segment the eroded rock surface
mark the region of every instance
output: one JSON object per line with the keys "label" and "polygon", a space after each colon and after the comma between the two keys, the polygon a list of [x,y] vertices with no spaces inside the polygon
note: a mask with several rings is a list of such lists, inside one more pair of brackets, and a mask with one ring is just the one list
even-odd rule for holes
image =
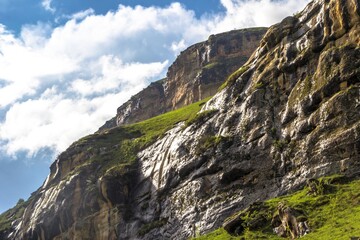
{"label": "eroded rock surface", "polygon": [[[252,203],[280,195],[303,186],[307,179],[338,173],[351,175],[359,171],[360,154],[360,90],[359,1],[313,1],[298,17],[289,17],[269,29],[257,50],[247,65],[249,69],[237,79],[235,83],[217,94],[207,103],[203,110],[215,109],[220,110],[204,122],[195,123],[184,130],[180,127],[169,132],[167,136],[140,154],[144,182],[152,181],[152,189],[147,191],[146,200],[139,197],[146,193],[141,183],[138,187],[140,194],[134,208],[148,202],[150,206],[158,206],[142,212],[147,218],[138,217],[139,222],[152,222],[151,216],[168,220],[168,224],[148,233],[148,239],[155,238],[180,236],[184,239],[199,233],[203,233],[220,226],[231,213],[247,207]],[[218,139],[217,143],[199,153],[198,150],[207,139]]]}
{"label": "eroded rock surface", "polygon": [[[247,63],[247,70],[231,84],[219,92],[203,107],[202,111],[216,110],[187,126],[182,122],[137,154],[138,160],[119,169],[106,169],[106,164],[99,165],[96,159],[101,158],[105,164],[115,159],[107,154],[109,149],[127,146],[117,143],[108,144],[109,134],[122,134],[132,141],[136,141],[137,131],[128,136],[119,128],[75,144],[62,154],[52,166],[49,177],[42,187],[33,195],[22,218],[14,224],[7,239],[183,239],[208,232],[221,226],[226,218],[235,212],[246,208],[255,202],[278,196],[303,186],[307,179],[338,173],[350,176],[360,171],[360,5],[358,0],[318,0],[311,3],[297,16],[287,18],[270,28],[262,40],[259,47]],[[186,104],[187,100],[173,96],[172,106]]]}
{"label": "eroded rock surface", "polygon": [[234,30],[230,32],[215,35],[211,35],[208,40],[191,46],[182,52],[177,58],[174,63],[170,66],[165,79],[155,82],[137,94],[117,109],[117,115],[99,129],[102,130],[120,125],[138,122],[198,101],[214,95],[218,90],[219,86],[224,82],[227,76],[244,64],[259,45],[261,39],[266,32],[267,28],[249,28],[251,29]]}

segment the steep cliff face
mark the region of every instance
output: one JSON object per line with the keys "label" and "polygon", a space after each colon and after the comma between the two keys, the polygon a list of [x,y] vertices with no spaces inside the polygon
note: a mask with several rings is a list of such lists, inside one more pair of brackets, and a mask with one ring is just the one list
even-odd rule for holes
{"label": "steep cliff face", "polygon": [[[311,3],[300,14],[285,19],[268,30],[257,49],[244,67],[239,70],[219,92],[204,105],[196,104],[137,124],[110,129],[87,137],[75,143],[57,159],[46,182],[31,198],[22,217],[13,223],[5,232],[8,239],[183,239],[210,231],[222,225],[225,218],[255,202],[277,196],[302,187],[307,179],[338,173],[350,176],[358,174],[360,166],[360,2],[356,0],[318,0]],[[170,102],[175,107],[188,101],[174,96]],[[170,69],[169,75],[176,76],[175,69]],[[201,112],[194,116],[201,106]]]}
{"label": "steep cliff face", "polygon": [[210,36],[208,40],[191,46],[182,52],[175,61],[169,68],[166,78],[154,83],[134,96],[127,102],[118,108],[116,117],[108,121],[100,130],[106,129],[117,126],[141,121],[201,100],[214,95],[228,75],[243,65],[249,58],[253,52],[258,46],[261,39],[266,32],[267,28],[253,28],[249,29],[236,30],[229,32]]}

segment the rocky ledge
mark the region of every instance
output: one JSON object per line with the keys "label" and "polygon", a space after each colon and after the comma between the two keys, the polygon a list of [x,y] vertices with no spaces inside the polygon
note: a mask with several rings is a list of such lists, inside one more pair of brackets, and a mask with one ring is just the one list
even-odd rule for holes
{"label": "rocky ledge", "polygon": [[153,83],[126,102],[117,109],[117,115],[99,129],[102,130],[126,124],[135,123],[184,106],[201,100],[214,95],[227,76],[244,64],[258,46],[263,36],[266,32],[267,28],[252,28],[248,29],[235,30],[228,32],[210,36],[208,40],[191,46],[182,52],[180,54],[175,61],[169,68],[166,78]]}

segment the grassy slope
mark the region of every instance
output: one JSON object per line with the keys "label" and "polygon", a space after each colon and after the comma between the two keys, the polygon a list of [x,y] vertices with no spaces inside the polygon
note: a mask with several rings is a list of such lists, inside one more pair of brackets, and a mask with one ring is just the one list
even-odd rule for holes
{"label": "grassy slope", "polygon": [[[99,162],[105,175],[111,175],[123,172],[124,167],[131,165],[136,161],[138,152],[145,148],[155,141],[178,123],[186,120],[194,119],[204,103],[208,100],[208,98],[184,107],[155,117],[138,123],[123,126],[111,129],[103,133],[90,135],[81,139],[73,145],[82,145],[87,146],[87,150],[95,153],[91,159],[91,161]],[[107,149],[101,154],[99,154],[100,149]]]}
{"label": "grassy slope", "polygon": [[7,210],[7,211],[0,215],[0,240],[1,238],[1,232],[10,229],[11,225],[11,222],[21,217],[24,212],[25,209],[29,202],[29,200],[27,201],[25,201],[21,199],[22,200],[19,200],[16,206],[11,209]]}
{"label": "grassy slope", "polygon": [[323,194],[316,196],[309,195],[307,187],[303,190],[290,195],[272,199],[266,202],[266,205],[270,207],[270,213],[268,221],[268,225],[261,229],[255,231],[245,230],[241,236],[231,236],[222,228],[216,230],[206,235],[195,238],[199,240],[212,239],[220,240],[231,239],[285,239],[276,236],[271,230],[270,224],[272,215],[276,212],[276,207],[279,202],[285,202],[291,207],[304,210],[312,232],[300,239],[309,240],[313,239],[322,240],[335,239],[340,240],[344,239],[348,240],[352,237],[360,237],[360,180],[355,180],[348,182],[337,181],[338,178],[331,177],[322,179],[326,184],[326,188]]}
{"label": "grassy slope", "polygon": [[[97,134],[93,134],[85,137],[72,144],[72,147],[80,147],[83,152],[93,153],[92,157],[89,161],[98,162],[102,167],[102,174],[109,175],[122,173],[126,171],[124,167],[130,165],[135,162],[137,152],[152,143],[170,129],[177,123],[196,118],[196,115],[203,105],[209,98],[203,100],[174,111],[169,112],[141,122],[108,130],[106,133]],[[13,208],[0,215],[0,239],[1,237],[1,232],[11,229],[11,222],[16,219],[20,218],[29,201],[21,201]],[[78,167],[73,171],[79,171],[82,167],[86,167],[89,162],[87,161]],[[101,149],[108,149],[100,155]],[[70,175],[75,173],[71,171]]]}

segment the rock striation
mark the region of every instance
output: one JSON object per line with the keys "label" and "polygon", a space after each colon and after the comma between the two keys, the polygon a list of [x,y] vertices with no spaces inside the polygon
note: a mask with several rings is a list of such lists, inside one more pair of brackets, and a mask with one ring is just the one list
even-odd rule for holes
{"label": "rock striation", "polygon": [[207,41],[201,42],[191,46],[182,52],[175,61],[169,68],[166,78],[153,83],[126,102],[117,109],[117,115],[99,129],[102,130],[121,125],[138,122],[201,100],[214,95],[227,76],[244,64],[258,46],[263,36],[266,32],[267,28],[251,28],[247,29],[235,30],[229,32],[213,35],[211,35]]}
{"label": "rock striation", "polygon": [[[312,2],[299,14],[287,18],[270,28],[249,60],[236,77],[204,105],[200,113],[190,121],[177,123],[174,127],[141,145],[144,133],[137,129],[118,127],[89,136],[75,143],[62,153],[51,167],[51,173],[42,187],[32,195],[23,214],[1,236],[6,235],[5,239],[184,239],[208,232],[221,226],[226,218],[236,212],[252,206],[256,202],[281,195],[304,186],[308,179],[339,173],[349,176],[358,174],[360,169],[360,6],[359,0],[317,0]],[[183,97],[175,94],[165,101],[175,108],[196,100],[195,95]],[[183,75],[179,63],[175,63],[168,73],[168,79]],[[157,84],[165,84],[161,82],[150,85],[156,93]],[[130,150],[135,150],[136,156],[129,154]]]}

